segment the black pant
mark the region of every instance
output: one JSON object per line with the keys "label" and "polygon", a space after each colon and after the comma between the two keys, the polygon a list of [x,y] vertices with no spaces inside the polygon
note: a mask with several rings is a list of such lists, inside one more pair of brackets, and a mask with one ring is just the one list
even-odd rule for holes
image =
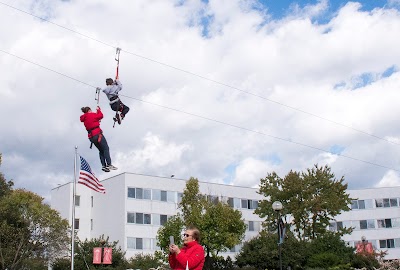
{"label": "black pant", "polygon": [[120,101],[116,102],[115,102],[110,105],[112,110],[115,111],[120,111],[123,116],[127,116],[126,115],[130,109],[129,108],[129,107],[125,105]]}
{"label": "black pant", "polygon": [[[102,167],[106,167],[107,165],[111,165],[111,161],[109,147],[105,137],[103,136],[105,135],[99,134],[88,139],[97,147],[97,148],[99,151],[99,155],[102,166]],[[99,136],[101,135],[100,143],[99,140]]]}

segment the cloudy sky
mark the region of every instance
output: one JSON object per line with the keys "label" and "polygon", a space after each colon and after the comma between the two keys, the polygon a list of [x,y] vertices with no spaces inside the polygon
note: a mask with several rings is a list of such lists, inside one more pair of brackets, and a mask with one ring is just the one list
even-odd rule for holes
{"label": "cloudy sky", "polygon": [[[344,176],[351,189],[400,185],[400,127],[398,123],[400,88],[400,0],[347,1],[201,0],[90,0],[86,1],[26,0],[0,0],[0,83],[1,117],[0,150],[3,160],[0,171],[18,187],[26,188],[48,199],[52,188],[73,180],[75,146],[101,180],[119,173],[128,172],[186,179],[193,176],[205,181],[255,187],[261,178],[274,171],[283,177],[291,170],[302,171],[316,164],[330,166],[337,177]],[[97,148],[90,149],[86,131],[79,119],[81,106],[96,107],[95,86],[103,87],[105,78],[114,77],[116,68],[115,54],[117,46],[122,49],[120,57],[120,79],[123,85],[122,100],[132,109],[121,125],[113,128],[112,112],[104,95],[100,96],[100,105],[105,115],[101,125],[110,147],[113,163],[120,170],[109,173],[102,173]]]}

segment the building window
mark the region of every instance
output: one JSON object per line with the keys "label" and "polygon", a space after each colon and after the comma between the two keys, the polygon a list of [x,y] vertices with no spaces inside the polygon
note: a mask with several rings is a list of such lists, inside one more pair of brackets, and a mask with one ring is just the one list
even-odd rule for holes
{"label": "building window", "polygon": [[[176,200],[176,192],[171,191],[159,190],[152,190],[152,194],[153,195],[152,200],[154,200],[166,202],[175,202]],[[143,193],[143,198],[146,199],[151,199],[150,194],[150,192],[151,190],[144,190]],[[183,193],[179,193],[178,196],[178,201],[180,202],[182,198]]]}
{"label": "building window", "polygon": [[135,188],[128,188],[128,198],[136,198]]}
{"label": "building window", "polygon": [[143,213],[136,213],[136,217],[135,215],[136,219],[136,224],[143,224]]}
{"label": "building window", "polygon": [[248,224],[248,230],[250,231],[254,231],[254,221],[249,221]]}
{"label": "building window", "polygon": [[378,228],[392,228],[392,224],[391,219],[383,219],[381,220],[377,220],[378,226]]}
{"label": "building window", "polygon": [[136,249],[143,249],[143,239],[141,238],[136,238]]}
{"label": "building window", "polygon": [[92,209],[94,205],[94,199],[92,195],[91,197],[91,205]]}
{"label": "building window", "polygon": [[383,240],[379,240],[380,249],[381,248],[394,248],[395,246],[395,244],[394,239],[387,239]]}
{"label": "building window", "polygon": [[398,207],[398,202],[397,198],[391,198],[390,201],[390,206],[393,207]]}
{"label": "building window", "polygon": [[75,195],[75,206],[80,206],[80,196],[79,195]]}
{"label": "building window", "polygon": [[360,228],[361,230],[366,229],[371,229],[375,228],[375,225],[374,220],[360,220]]}
{"label": "building window", "polygon": [[91,219],[90,222],[91,230],[93,230],[93,219]]}
{"label": "building window", "polygon": [[164,225],[167,221],[168,220],[168,216],[166,215],[160,215],[160,225]]}
{"label": "building window", "polygon": [[143,189],[141,188],[136,188],[136,199],[143,199]]}
{"label": "building window", "polygon": [[170,202],[175,203],[176,201],[176,192],[171,191],[167,191],[167,202]]}
{"label": "building window", "polygon": [[179,192],[178,193],[177,195],[178,203],[181,203],[182,201],[183,193]]}
{"label": "building window", "polygon": [[363,209],[367,208],[365,206],[365,201],[363,200],[353,200],[351,204],[351,208],[352,210],[357,209]]}
{"label": "building window", "polygon": [[258,201],[256,200],[252,200],[252,208],[250,209],[257,209],[258,207]]}
{"label": "building window", "polygon": [[163,191],[162,189],[160,196],[161,194],[160,200],[166,202],[167,202],[167,191]]}
{"label": "building window", "polygon": [[135,223],[135,213],[129,213],[128,211],[127,216],[127,223]]}
{"label": "building window", "polygon": [[79,226],[80,224],[79,219],[75,219],[74,224],[76,230],[79,230]]}
{"label": "building window", "polygon": [[336,227],[338,231],[342,229],[343,229],[343,223],[344,222],[340,221],[336,223]]}
{"label": "building window", "polygon": [[130,249],[135,249],[136,245],[136,242],[135,238],[131,237],[127,237],[127,248]]}
{"label": "building window", "polygon": [[143,189],[143,199],[150,200],[151,200],[151,189]]}
{"label": "building window", "polygon": [[149,214],[144,214],[144,224],[151,224],[151,215]]}
{"label": "building window", "polygon": [[394,218],[390,220],[392,221],[392,227],[396,228],[400,227],[400,218]]}
{"label": "building window", "polygon": [[398,199],[396,198],[384,198],[382,199],[375,199],[375,204],[377,208],[383,208],[394,207],[398,207]]}
{"label": "building window", "polygon": [[218,204],[219,200],[218,196],[211,195],[207,195],[207,200],[213,204],[215,205]]}
{"label": "building window", "polygon": [[[147,250],[151,250],[152,248],[154,239],[148,238],[141,238],[127,237],[127,248],[130,249]],[[155,247],[155,249],[160,250],[159,247]]]}
{"label": "building window", "polygon": [[151,189],[135,188],[128,188],[128,198],[144,199],[151,200]]}

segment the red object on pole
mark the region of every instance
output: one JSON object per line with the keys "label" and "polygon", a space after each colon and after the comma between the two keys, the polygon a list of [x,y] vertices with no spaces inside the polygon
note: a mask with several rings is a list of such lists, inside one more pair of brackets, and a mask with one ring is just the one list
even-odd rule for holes
{"label": "red object on pole", "polygon": [[373,249],[372,243],[368,242],[359,242],[358,244],[357,242],[356,249],[356,253],[366,253],[373,254],[374,250]]}
{"label": "red object on pole", "polygon": [[121,48],[116,48],[116,55],[115,59],[117,62],[116,75],[115,79],[118,80],[119,78],[119,60]]}
{"label": "red object on pole", "polygon": [[108,248],[104,248],[103,253],[103,264],[112,264],[112,248],[106,247]]}
{"label": "red object on pole", "polygon": [[101,258],[102,256],[102,248],[100,247],[95,247],[97,248],[93,248],[93,264],[101,264],[102,262]]}

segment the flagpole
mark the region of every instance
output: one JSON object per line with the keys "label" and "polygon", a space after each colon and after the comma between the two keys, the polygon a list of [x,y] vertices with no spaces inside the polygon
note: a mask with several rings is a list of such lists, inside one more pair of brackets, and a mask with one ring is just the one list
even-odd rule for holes
{"label": "flagpole", "polygon": [[74,252],[75,234],[75,201],[76,189],[77,169],[77,159],[78,155],[77,151],[78,147],[76,145],[75,148],[74,167],[74,176],[73,189],[72,208],[72,220],[71,243],[71,270],[74,270]]}

